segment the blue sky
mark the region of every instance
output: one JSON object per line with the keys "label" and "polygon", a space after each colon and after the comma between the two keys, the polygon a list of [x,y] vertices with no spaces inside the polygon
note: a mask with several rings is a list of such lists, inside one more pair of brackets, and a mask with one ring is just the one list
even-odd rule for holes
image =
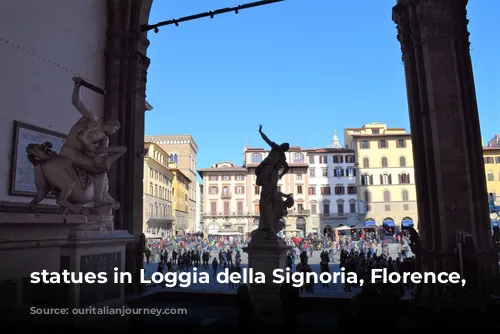
{"label": "blue sky", "polygon": [[[151,44],[147,52],[151,62],[148,75],[147,99],[155,108],[146,115],[146,135],[175,134],[192,134],[199,147],[198,168],[208,167],[218,161],[231,161],[239,165],[243,161],[242,146],[265,147],[257,131],[260,122],[271,139],[278,142],[286,141],[293,145],[309,148],[327,146],[336,130],[341,142],[344,127],[356,127],[375,121],[386,123],[391,127],[409,127],[406,91],[400,46],[396,39],[396,29],[391,17],[391,9],[396,0],[287,0],[283,2],[245,10],[236,15],[231,13],[160,28],[159,34],[149,33]],[[470,1],[468,6],[471,50],[482,132],[485,141],[500,131],[500,25],[500,1],[496,0]],[[155,0],[150,19],[152,23],[245,3],[254,0]]]}

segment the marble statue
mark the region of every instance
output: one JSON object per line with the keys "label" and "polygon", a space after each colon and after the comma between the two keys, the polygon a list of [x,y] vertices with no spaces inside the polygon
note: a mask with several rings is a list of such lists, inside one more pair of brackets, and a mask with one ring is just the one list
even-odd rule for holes
{"label": "marble statue", "polygon": [[93,203],[94,210],[101,207],[106,207],[116,211],[121,205],[108,194],[109,184],[107,175],[113,163],[127,151],[126,147],[120,146],[109,146],[109,136],[113,135],[120,127],[119,121],[101,122],[93,112],[85,107],[80,98],[80,90],[81,86],[93,88],[81,78],[73,77],[74,85],[72,97],[73,104],[82,116],[71,129],[59,154],[51,150],[52,145],[48,142],[41,144],[29,144],[26,149],[28,158],[35,168],[35,183],[38,193],[29,205],[35,213],[39,202],[47,196],[49,192],[56,193],[56,202],[61,208],[61,212],[65,213],[68,209],[76,213],[81,212],[83,205]]}
{"label": "marble statue", "polygon": [[272,148],[267,157],[258,165],[255,171],[256,175],[256,184],[262,187],[260,195],[259,209],[261,213],[259,221],[259,227],[252,235],[253,237],[257,233],[265,233],[267,238],[277,238],[277,233],[281,231],[285,226],[282,222],[282,218],[287,215],[287,210],[294,205],[293,194],[287,194],[281,193],[278,189],[278,181],[290,170],[287,162],[285,152],[289,151],[289,143],[284,143],[279,145],[271,141],[262,131],[262,125],[259,125],[259,132],[264,141]]}

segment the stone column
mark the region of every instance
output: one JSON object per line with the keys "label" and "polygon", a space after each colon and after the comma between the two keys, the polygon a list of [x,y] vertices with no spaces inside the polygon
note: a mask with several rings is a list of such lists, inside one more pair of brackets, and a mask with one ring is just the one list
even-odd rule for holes
{"label": "stone column", "polygon": [[106,101],[105,118],[120,121],[121,127],[116,136],[111,137],[112,144],[127,146],[127,152],[116,164],[110,175],[110,192],[115,199],[121,203],[121,208],[115,214],[115,228],[126,230],[135,237],[135,241],[127,245],[126,270],[133,274],[134,284],[127,287],[128,293],[142,291],[142,286],[139,282],[140,269],[143,269],[140,241],[143,219],[143,203],[142,199],[143,177],[144,123],[146,75],[150,60],[146,57],[146,50],[149,42],[141,32],[139,28],[145,12],[149,13],[151,1],[133,0],[108,0],[108,38],[106,52]]}
{"label": "stone column", "polygon": [[[419,219],[419,228],[423,249],[419,262],[420,270],[437,272],[444,271],[461,271],[457,253],[457,232],[473,233],[477,252],[479,281],[485,282],[493,277],[494,255],[492,248],[489,214],[479,121],[469,48],[466,13],[467,0],[399,0],[393,11],[393,19],[397,25],[406,79],[414,159]],[[425,296],[437,296],[441,287],[435,285],[425,287]]]}

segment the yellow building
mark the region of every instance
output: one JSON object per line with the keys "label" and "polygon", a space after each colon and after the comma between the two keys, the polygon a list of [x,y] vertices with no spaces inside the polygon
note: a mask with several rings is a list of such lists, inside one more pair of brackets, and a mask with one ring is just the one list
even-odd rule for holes
{"label": "yellow building", "polygon": [[500,202],[500,142],[499,137],[497,134],[493,139],[489,141],[488,146],[483,147],[483,154],[485,166],[485,170],[487,183],[487,190],[490,196],[493,196],[496,202]]}
{"label": "yellow building", "polygon": [[411,135],[402,128],[387,128],[387,124],[376,123],[364,124],[361,128],[344,128],[344,143],[346,148],[354,150],[358,169],[358,199],[365,202],[366,210],[365,225],[375,225],[383,226],[386,234],[412,225],[417,228],[418,219]]}
{"label": "yellow building", "polygon": [[190,198],[189,196],[190,192],[190,184],[191,182],[188,176],[187,176],[180,170],[175,162],[169,162],[169,169],[174,175],[172,192],[173,196],[173,210],[176,228],[177,231],[185,232],[189,230],[190,224],[189,226]]}
{"label": "yellow building", "polygon": [[155,143],[147,142],[143,145],[145,149],[144,166],[143,195],[143,230],[148,238],[162,237],[175,234],[175,229],[172,198],[174,178],[175,176],[173,172],[169,170],[168,161],[168,154]]}

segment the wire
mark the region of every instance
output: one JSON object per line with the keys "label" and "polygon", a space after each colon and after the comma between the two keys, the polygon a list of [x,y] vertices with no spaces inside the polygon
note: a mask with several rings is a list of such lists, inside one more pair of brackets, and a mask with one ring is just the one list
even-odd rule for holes
{"label": "wire", "polygon": [[89,78],[85,77],[78,73],[43,56],[37,54],[24,47],[21,46],[11,41],[4,38],[0,37],[0,42],[4,42],[4,43],[9,45],[14,48],[16,48],[21,51],[32,56],[41,60],[63,71],[73,74],[73,75],[81,78],[90,83],[96,85]]}

